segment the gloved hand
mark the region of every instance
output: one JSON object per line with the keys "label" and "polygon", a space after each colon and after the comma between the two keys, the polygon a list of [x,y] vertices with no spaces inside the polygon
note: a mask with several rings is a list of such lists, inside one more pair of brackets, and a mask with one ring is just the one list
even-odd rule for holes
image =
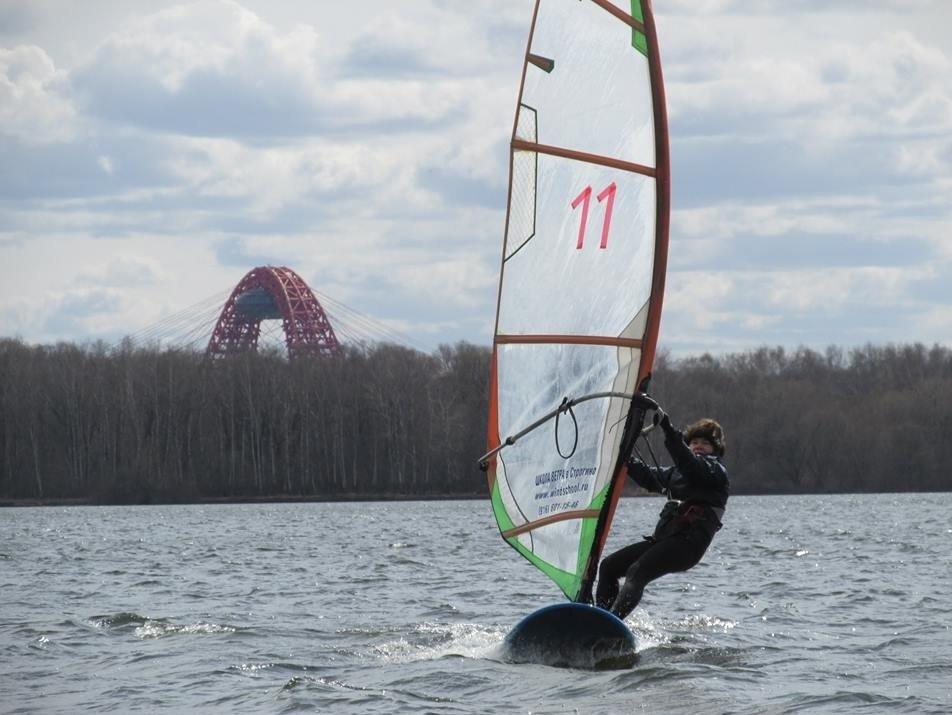
{"label": "gloved hand", "polygon": [[650,475],[650,468],[639,458],[633,456],[628,459],[627,466],[627,476],[641,486],[642,483],[639,478],[643,480],[646,475]]}
{"label": "gloved hand", "polygon": [[673,436],[680,437],[681,435],[680,431],[672,425],[669,415],[663,412],[659,424],[659,425],[667,436]]}

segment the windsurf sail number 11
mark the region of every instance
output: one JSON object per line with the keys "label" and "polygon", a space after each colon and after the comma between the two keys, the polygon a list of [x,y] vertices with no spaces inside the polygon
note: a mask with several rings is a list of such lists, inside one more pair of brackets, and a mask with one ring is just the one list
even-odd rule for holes
{"label": "windsurf sail number 11", "polygon": [[480,461],[487,471],[493,511],[504,540],[551,578],[571,601],[587,601],[624,478],[624,459],[642,428],[645,408],[631,396],[647,390],[659,330],[666,261],[670,202],[667,122],[656,29],[649,0],[537,0],[532,18],[511,142],[508,206],[500,272],[489,401],[488,451]]}

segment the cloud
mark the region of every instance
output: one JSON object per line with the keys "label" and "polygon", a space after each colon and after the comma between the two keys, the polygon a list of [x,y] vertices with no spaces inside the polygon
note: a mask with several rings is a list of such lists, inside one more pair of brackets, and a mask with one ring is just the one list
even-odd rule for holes
{"label": "cloud", "polygon": [[347,78],[360,77],[369,77],[393,79],[402,78],[434,78],[454,74],[454,66],[441,62],[440,54],[430,50],[425,43],[419,42],[419,33],[414,32],[414,23],[400,16],[388,14],[371,20],[368,27],[353,40],[340,64],[340,76]]}
{"label": "cloud", "polygon": [[711,240],[692,244],[685,257],[676,256],[670,264],[674,270],[702,268],[711,271],[761,270],[768,268],[779,270],[796,270],[806,268],[835,267],[902,267],[917,266],[934,258],[935,254],[929,241],[916,237],[909,237],[904,240],[883,241],[852,235],[790,233],[776,236],[763,236],[749,235],[726,241]]}
{"label": "cloud", "polygon": [[839,267],[738,272],[725,269],[706,271],[675,271],[669,274],[662,340],[664,346],[676,352],[704,350],[722,352],[769,344],[822,346],[826,344],[857,345],[869,342],[887,342],[943,339],[941,333],[924,333],[916,330],[929,323],[936,324],[936,305],[916,294],[918,287],[948,273],[949,266],[928,267],[912,266]]}
{"label": "cloud", "polygon": [[[194,304],[204,303],[213,294],[220,305],[221,293],[232,288],[245,271],[218,267],[212,252],[213,240],[205,235],[166,235],[142,233],[120,237],[100,237],[48,233],[0,242],[0,267],[7,298],[0,306],[0,334],[21,334],[31,341],[50,342],[66,339],[84,340],[98,338],[113,342],[125,335],[156,324]],[[180,329],[195,328],[195,321],[212,320],[208,315],[199,316],[193,312],[178,321]]]}
{"label": "cloud", "polygon": [[171,188],[175,176],[168,165],[169,145],[164,139],[131,134],[91,131],[74,141],[59,143],[31,144],[20,139],[0,136],[0,195],[22,201],[17,208],[28,208],[32,202],[85,198],[94,201],[103,196],[134,195],[144,189],[161,190]]}
{"label": "cloud", "polygon": [[[931,183],[948,174],[948,164],[941,161],[952,143],[952,55],[905,29],[882,29],[894,24],[886,14],[876,32],[839,33],[843,23],[791,22],[789,12],[775,16],[745,17],[743,23],[722,18],[711,21],[687,20],[674,32],[678,41],[668,73],[669,106],[675,175],[689,200],[700,204],[744,196],[817,195],[835,193],[873,193],[909,180]],[[746,30],[728,45],[721,41],[731,23]],[[703,48],[701,59],[694,50],[695,44]],[[891,3],[882,3],[880,9],[894,9]]]}
{"label": "cloud", "polygon": [[221,240],[217,244],[216,257],[219,263],[224,266],[249,267],[255,267],[263,265],[278,265],[282,263],[281,259],[273,255],[269,256],[262,253],[257,253],[250,251],[246,241],[239,238],[230,238]]}
{"label": "cloud", "polygon": [[77,274],[76,283],[83,286],[94,286],[102,288],[139,288],[146,286],[159,285],[171,278],[155,259],[141,256],[124,256],[109,261],[103,266],[87,272]]}
{"label": "cloud", "polygon": [[[943,45],[928,41],[928,33],[906,30],[907,10],[887,1],[863,9],[869,26],[857,24],[843,3],[833,3],[841,17],[822,7],[823,21],[783,9],[775,16],[760,13],[769,4],[716,3],[745,17],[686,19],[677,23],[674,63],[668,68],[675,207],[662,337],[663,345],[679,353],[737,350],[764,344],[856,344],[908,340],[951,341],[947,322],[936,318],[952,304],[951,211],[947,200],[952,170],[952,59]],[[731,25],[744,31],[729,43],[722,42]]]}
{"label": "cloud", "polygon": [[73,72],[73,82],[87,112],[116,122],[175,133],[219,136],[223,135],[298,134],[315,122],[315,109],[309,101],[309,86],[321,82],[316,70],[317,37],[312,29],[300,27],[282,36],[251,12],[228,0],[201,0],[192,4],[175,6],[133,20],[100,44],[91,60]]}
{"label": "cloud", "polygon": [[0,134],[15,138],[28,145],[67,141],[75,135],[75,111],[69,98],[68,82],[44,50],[35,46],[21,46],[11,49],[0,48]]}
{"label": "cloud", "polygon": [[374,44],[384,55],[375,57],[359,45],[351,51],[350,66],[359,58],[366,63],[360,77],[341,78],[332,74],[338,59],[314,26],[300,25],[284,33],[232,0],[200,0],[135,19],[100,45],[91,61],[73,72],[73,83],[88,113],[119,123],[190,136],[249,138],[302,136],[315,133],[336,134],[418,131],[437,126],[460,115],[468,93],[457,81],[381,78],[380,63],[388,60],[386,47]]}
{"label": "cloud", "polygon": [[[369,258],[366,266],[361,266],[354,260],[345,259],[340,265],[323,267],[312,279],[312,287],[408,336],[415,345],[431,345],[457,341],[484,342],[491,333],[496,282],[498,277],[495,270],[489,270],[483,256],[454,252],[451,256],[442,258],[414,248],[405,248]],[[348,315],[329,302],[332,319],[348,320]]]}
{"label": "cloud", "polygon": [[34,10],[28,2],[20,1],[6,0],[0,13],[0,38],[8,37],[15,38],[34,27],[37,21]]}
{"label": "cloud", "polygon": [[497,280],[496,272],[488,270],[482,262],[474,260],[475,256],[458,253],[452,258],[435,259],[398,268],[395,272],[395,278],[399,284],[408,287],[412,292],[426,300],[441,306],[443,310],[464,307],[484,306],[491,302],[488,298]]}
{"label": "cloud", "polygon": [[421,169],[419,176],[421,186],[440,195],[453,205],[473,204],[492,208],[504,205],[506,199],[505,188],[497,181],[491,182],[463,171],[456,171],[451,167],[430,166]]}
{"label": "cloud", "polygon": [[[366,22],[349,45],[339,64],[341,77],[382,77],[389,80],[411,77],[433,80],[443,78],[481,78],[487,73],[487,59],[501,48],[525,44],[525,12],[514,3],[492,3],[492,8],[485,8],[478,24],[474,23],[474,13],[460,12],[460,8],[421,4],[409,9],[405,6],[389,6]],[[483,23],[485,16],[495,19],[490,26]],[[437,32],[420,32],[421,28],[439,28]]]}
{"label": "cloud", "polygon": [[100,287],[53,294],[48,297],[44,312],[45,316],[40,328],[41,332],[50,335],[78,334],[87,335],[100,335],[111,332],[114,328],[112,318],[122,303],[121,295],[114,291]]}

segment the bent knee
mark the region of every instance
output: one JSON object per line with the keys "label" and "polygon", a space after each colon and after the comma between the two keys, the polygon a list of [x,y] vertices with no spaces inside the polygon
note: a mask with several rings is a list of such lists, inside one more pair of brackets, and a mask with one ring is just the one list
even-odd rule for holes
{"label": "bent knee", "polygon": [[617,580],[625,574],[627,564],[624,559],[613,559],[611,555],[602,560],[598,570],[599,578],[612,578]]}
{"label": "bent knee", "polygon": [[650,579],[646,578],[644,571],[644,569],[640,568],[639,564],[636,562],[629,567],[625,573],[626,583],[643,587]]}

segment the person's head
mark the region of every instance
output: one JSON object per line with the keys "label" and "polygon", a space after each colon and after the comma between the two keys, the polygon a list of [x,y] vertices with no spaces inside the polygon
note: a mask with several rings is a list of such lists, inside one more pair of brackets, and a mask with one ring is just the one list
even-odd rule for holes
{"label": "person's head", "polygon": [[715,420],[708,418],[703,418],[688,426],[685,431],[684,437],[690,449],[696,454],[714,454],[721,458],[725,452],[726,442],[721,425]]}

